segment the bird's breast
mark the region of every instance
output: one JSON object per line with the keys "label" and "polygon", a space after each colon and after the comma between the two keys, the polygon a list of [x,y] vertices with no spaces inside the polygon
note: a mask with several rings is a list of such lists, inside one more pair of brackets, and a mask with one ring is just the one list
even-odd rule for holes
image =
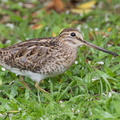
{"label": "bird's breast", "polygon": [[77,57],[77,49],[73,48],[72,50],[69,46],[68,48],[66,47],[55,51],[54,50],[54,55],[50,55],[52,56],[48,58],[50,59],[47,59],[47,61],[43,69],[45,70],[42,70],[46,73],[50,74],[54,73],[55,74],[60,74],[64,72],[69,68],[70,68],[71,65],[74,64],[75,61]]}

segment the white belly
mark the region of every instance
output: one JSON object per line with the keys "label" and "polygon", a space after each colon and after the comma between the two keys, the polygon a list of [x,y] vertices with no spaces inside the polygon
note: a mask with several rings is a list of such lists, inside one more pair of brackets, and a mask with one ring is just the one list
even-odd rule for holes
{"label": "white belly", "polygon": [[10,71],[17,74],[18,75],[26,76],[29,77],[34,81],[39,82],[44,79],[47,78],[56,76],[60,74],[62,73],[56,73],[49,75],[50,74],[45,74],[35,73],[30,71],[24,70],[20,70],[17,68],[12,68],[9,66],[4,64],[4,66],[2,63],[3,68],[4,67]]}

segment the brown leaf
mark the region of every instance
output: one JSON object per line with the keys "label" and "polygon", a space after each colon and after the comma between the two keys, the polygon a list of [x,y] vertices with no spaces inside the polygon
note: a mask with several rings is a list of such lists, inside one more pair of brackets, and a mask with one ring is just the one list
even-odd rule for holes
{"label": "brown leaf", "polygon": [[34,26],[33,24],[32,29],[39,29],[43,27],[43,25],[37,24],[35,25]]}
{"label": "brown leaf", "polygon": [[83,13],[88,13],[93,9],[71,9],[72,14],[73,13],[78,13],[76,14]]}
{"label": "brown leaf", "polygon": [[52,9],[54,9],[56,11],[60,13],[61,12],[65,10],[65,6],[62,0],[52,0],[54,1],[50,3],[45,9],[48,11]]}
{"label": "brown leaf", "polygon": [[52,33],[52,37],[56,37],[58,35],[56,33]]}
{"label": "brown leaf", "polygon": [[70,10],[72,11],[70,12],[79,14],[84,13],[90,13],[88,12],[92,11],[92,7],[96,4],[96,0],[91,0],[91,1],[84,3],[81,4],[77,6],[73,9]]}
{"label": "brown leaf", "polygon": [[93,0],[79,5],[78,4],[77,8],[84,9],[89,9],[93,7],[96,3],[96,2],[97,1]]}

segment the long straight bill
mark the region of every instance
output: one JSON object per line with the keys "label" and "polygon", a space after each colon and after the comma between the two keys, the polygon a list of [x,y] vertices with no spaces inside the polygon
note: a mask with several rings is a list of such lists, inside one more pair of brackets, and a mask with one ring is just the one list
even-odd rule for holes
{"label": "long straight bill", "polygon": [[95,45],[84,40],[81,41],[85,44],[83,45],[94,48],[107,53],[112,55],[116,57],[117,56],[119,55],[115,53],[107,50],[98,46]]}

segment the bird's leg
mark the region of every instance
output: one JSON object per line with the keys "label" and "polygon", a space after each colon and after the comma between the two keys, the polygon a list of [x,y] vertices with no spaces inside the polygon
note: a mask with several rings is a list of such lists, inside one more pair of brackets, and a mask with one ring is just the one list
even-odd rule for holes
{"label": "bird's leg", "polygon": [[30,90],[29,86],[27,84],[24,80],[24,77],[22,76],[20,76],[20,80],[25,87]]}
{"label": "bird's leg", "polygon": [[39,90],[45,93],[50,94],[50,93],[41,88],[40,89],[39,82],[36,82],[35,87]]}

